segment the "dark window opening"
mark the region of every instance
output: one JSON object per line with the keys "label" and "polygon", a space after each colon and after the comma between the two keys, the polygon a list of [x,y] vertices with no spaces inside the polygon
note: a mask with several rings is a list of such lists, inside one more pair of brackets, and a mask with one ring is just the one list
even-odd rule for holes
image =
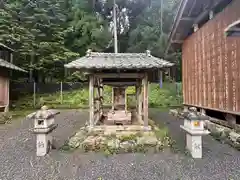
{"label": "dark window opening", "polygon": [[38,120],[38,125],[43,125],[44,123],[44,121],[42,120]]}

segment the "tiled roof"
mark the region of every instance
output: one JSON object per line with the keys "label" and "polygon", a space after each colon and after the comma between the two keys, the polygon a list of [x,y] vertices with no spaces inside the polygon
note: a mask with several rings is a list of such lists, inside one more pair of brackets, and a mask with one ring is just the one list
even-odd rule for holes
{"label": "tiled roof", "polygon": [[4,44],[0,43],[0,47],[1,47],[8,50],[12,52],[14,52],[14,50]]}
{"label": "tiled roof", "polygon": [[0,59],[0,67],[2,67],[15,70],[24,72],[28,72],[24,70],[17,66],[2,59]]}
{"label": "tiled roof", "polygon": [[174,64],[162,59],[158,58],[155,57],[150,54],[150,50],[145,53],[104,53],[92,52],[88,52],[86,56],[80,58],[65,65],[66,68],[87,69],[139,69],[150,69],[157,68],[170,67],[174,65]]}

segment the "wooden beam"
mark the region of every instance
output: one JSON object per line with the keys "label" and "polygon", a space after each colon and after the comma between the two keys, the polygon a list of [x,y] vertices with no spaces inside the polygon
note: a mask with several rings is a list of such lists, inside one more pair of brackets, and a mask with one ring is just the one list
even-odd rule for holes
{"label": "wooden beam", "polygon": [[114,87],[112,87],[112,111],[114,111]]}
{"label": "wooden beam", "polygon": [[[101,101],[103,98],[103,96],[99,96],[101,97],[96,97],[95,96],[94,101]],[[99,87],[99,89],[100,89],[100,88]]]}
{"label": "wooden beam", "polygon": [[4,112],[8,112],[9,110],[9,105],[10,99],[9,101],[10,97],[9,99],[9,93],[10,87],[9,89],[10,85],[9,87],[10,82],[9,84],[9,79],[6,79],[5,92],[6,90],[5,94],[6,92],[6,100],[3,102],[7,104],[3,104],[5,105]]}
{"label": "wooden beam", "polygon": [[180,4],[174,19],[172,28],[170,29],[172,29],[169,36],[169,44],[168,42],[167,47],[164,54],[166,55],[164,56],[166,56],[169,50],[171,45],[171,41],[175,34],[177,30],[177,28],[180,22],[180,20],[182,16],[186,6],[188,2],[188,0],[182,0],[180,3]]}
{"label": "wooden beam", "polygon": [[[99,99],[99,100],[96,101],[96,106],[97,112],[96,119],[94,124],[98,122],[100,119],[100,100],[99,88],[98,86],[97,89],[96,95],[97,97],[95,98]],[[96,78],[97,84],[99,86],[99,80],[100,79]]]}
{"label": "wooden beam", "polygon": [[139,88],[139,84],[138,82],[135,86],[135,93],[136,91],[135,95],[136,103],[135,105],[137,115],[138,113],[138,102]]}
{"label": "wooden beam", "polygon": [[90,127],[93,127],[94,125],[94,77],[95,76],[91,75],[89,77],[89,114],[90,112],[89,117],[89,123]]}
{"label": "wooden beam", "polygon": [[142,73],[95,73],[94,75],[99,78],[137,78],[135,79],[140,78],[141,78],[145,75]]}
{"label": "wooden beam", "polygon": [[103,87],[98,85],[94,85],[95,88],[103,88]]}
{"label": "wooden beam", "polygon": [[143,93],[142,89],[143,85],[142,87],[142,82],[139,82],[138,93],[138,105],[137,112],[138,118],[137,116],[139,123],[140,121],[141,126],[142,125],[144,124],[142,120],[142,116],[143,102],[143,95],[142,91]]}
{"label": "wooden beam", "polygon": [[179,20],[182,21],[194,21],[194,18],[188,17],[183,17]]}
{"label": "wooden beam", "polygon": [[[13,64],[13,53],[10,53],[10,63]],[[12,75],[13,71],[11,69],[10,71],[10,77],[12,77]]]}
{"label": "wooden beam", "polygon": [[[212,18],[214,14],[214,9],[224,1],[216,1],[215,5],[214,3],[213,5],[213,1],[208,1],[212,4],[208,4],[211,5],[204,11],[199,14],[197,18],[195,18],[194,23],[194,24],[198,24],[206,18],[209,17],[207,18],[211,20],[211,16]],[[211,12],[212,10],[212,14]]]}
{"label": "wooden beam", "polygon": [[127,113],[127,88],[125,88],[125,113]]}
{"label": "wooden beam", "polygon": [[136,85],[136,82],[103,82],[105,86],[106,85],[117,86],[132,86]]}
{"label": "wooden beam", "polygon": [[188,16],[191,16],[192,11],[195,5],[197,0],[194,0],[193,4],[192,5],[190,10],[189,11]]}
{"label": "wooden beam", "polygon": [[172,40],[171,43],[174,44],[181,44],[185,41],[181,40]]}
{"label": "wooden beam", "polygon": [[240,116],[240,112],[236,111],[230,111],[221,109],[213,108],[205,106],[201,106],[192,104],[183,103],[184,106],[191,107],[204,108],[202,109],[217,111],[218,112],[231,114]]}
{"label": "wooden beam", "polygon": [[144,117],[144,126],[147,127],[148,127],[148,77],[147,73],[146,73],[143,80],[143,85],[144,91],[143,89],[144,93],[143,91],[144,95],[143,109]]}
{"label": "wooden beam", "polygon": [[104,116],[103,115],[103,88],[102,79],[99,79],[100,83],[99,93],[100,97],[100,117]]}

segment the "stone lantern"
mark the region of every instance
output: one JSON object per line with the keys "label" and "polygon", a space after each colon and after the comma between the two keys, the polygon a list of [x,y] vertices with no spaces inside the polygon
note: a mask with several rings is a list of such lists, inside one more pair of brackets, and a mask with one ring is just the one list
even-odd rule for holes
{"label": "stone lantern", "polygon": [[57,126],[54,119],[56,115],[60,113],[59,111],[53,110],[48,109],[47,106],[43,106],[40,111],[39,109],[38,111],[28,115],[27,118],[28,119],[33,119],[34,121],[34,127],[32,131],[32,132],[36,134],[36,140],[37,156],[43,156],[47,154],[50,150],[52,146],[52,137],[51,133]]}
{"label": "stone lantern", "polygon": [[207,116],[203,115],[198,115],[197,112],[196,108],[191,108],[189,112],[185,112],[183,113],[184,119],[184,125],[179,126],[184,130],[186,131],[186,147],[190,152],[193,158],[202,158],[202,136],[210,133],[209,131],[204,129],[204,121],[209,119]]}

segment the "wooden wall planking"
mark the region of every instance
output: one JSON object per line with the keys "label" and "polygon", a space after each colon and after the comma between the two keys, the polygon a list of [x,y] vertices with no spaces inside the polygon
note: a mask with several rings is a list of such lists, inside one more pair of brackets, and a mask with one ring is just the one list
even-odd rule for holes
{"label": "wooden wall planking", "polygon": [[240,15],[239,6],[240,8],[240,1],[234,1],[221,12],[217,14],[214,18],[203,25],[200,29],[185,40],[182,48],[183,56],[182,54],[183,62],[183,84],[184,104],[192,104],[198,106],[203,106],[207,108],[212,108],[230,111],[240,111],[240,38],[234,38],[226,37],[224,33],[224,29],[233,22],[239,19]]}

